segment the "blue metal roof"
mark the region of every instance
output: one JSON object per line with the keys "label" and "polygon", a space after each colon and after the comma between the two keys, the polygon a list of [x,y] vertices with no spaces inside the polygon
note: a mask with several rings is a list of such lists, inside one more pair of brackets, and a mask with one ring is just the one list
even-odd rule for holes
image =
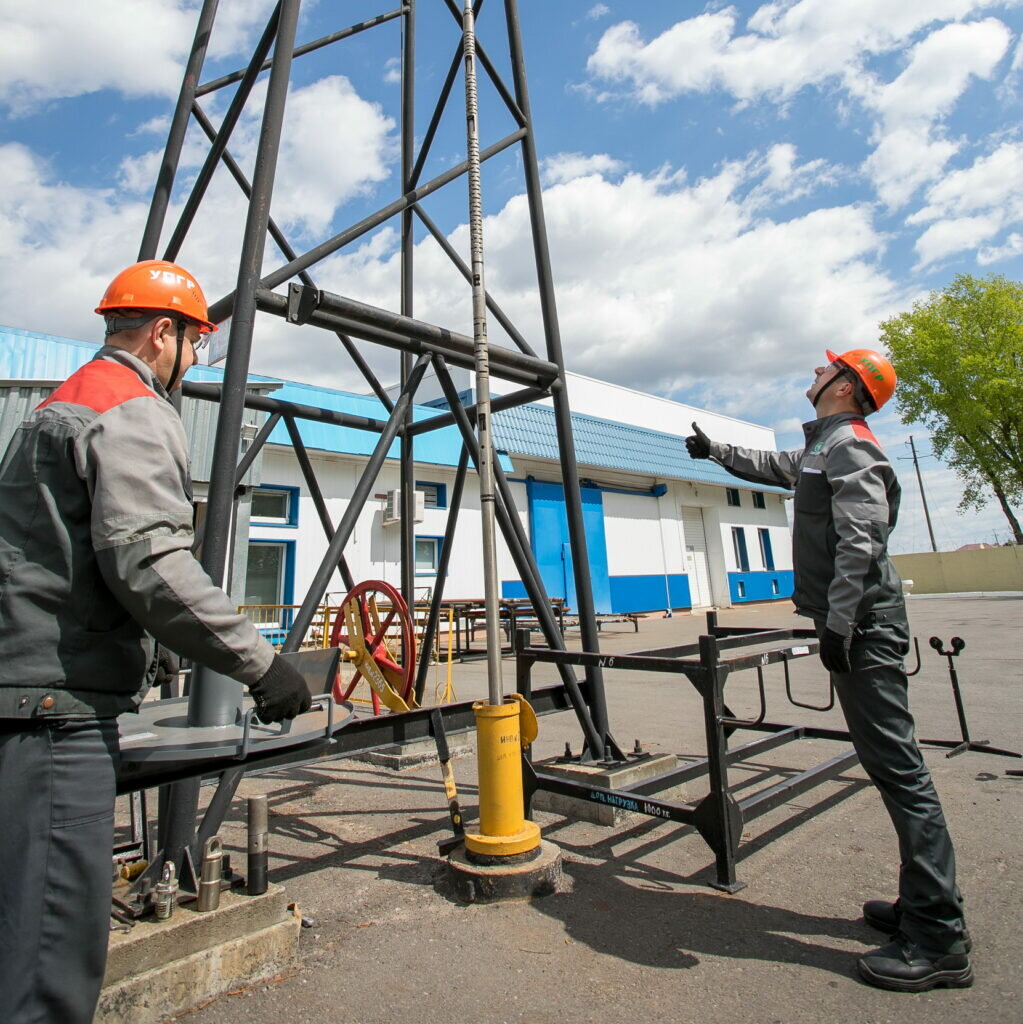
{"label": "blue metal roof", "polygon": [[[655,477],[677,479],[735,487],[738,480],[721,466],[709,460],[694,460],[688,455],[683,437],[582,414],[572,414],[572,424],[577,461],[580,465],[627,471]],[[493,417],[494,446],[509,453],[558,460],[558,451],[554,409],[547,406],[529,405],[503,411]],[[789,493],[782,488],[742,482],[744,488],[779,493]]]}
{"label": "blue metal roof", "polygon": [[[571,415],[578,463],[583,466],[632,472],[654,477],[685,480],[724,486],[736,486],[736,479],[714,462],[690,459],[682,437],[586,415]],[[98,345],[0,326],[0,378],[62,380],[92,358]],[[508,456],[521,455],[557,461],[559,456],[553,408],[533,404],[503,411],[493,416],[494,441],[503,470],[513,469]],[[339,391],[252,374],[249,380],[280,385],[272,394],[275,399],[386,421],[388,413],[376,397]],[[342,454],[369,456],[377,440],[376,433],[304,420],[297,420],[301,436],[307,448]],[[457,466],[462,444],[457,428],[451,425],[415,438],[415,461],[446,466]],[[224,378],[222,369],[196,365],[189,373],[190,380],[220,384]],[[443,414],[443,408],[414,406],[413,417],[416,422]],[[283,424],[277,425],[269,442],[290,447],[291,441]],[[784,493],[784,489],[742,482],[745,488]],[[396,441],[389,451],[389,458],[398,458],[400,444]]]}

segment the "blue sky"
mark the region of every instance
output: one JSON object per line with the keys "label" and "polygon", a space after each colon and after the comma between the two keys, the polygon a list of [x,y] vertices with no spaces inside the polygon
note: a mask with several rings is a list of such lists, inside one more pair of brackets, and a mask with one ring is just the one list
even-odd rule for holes
{"label": "blue sky", "polygon": [[[1023,278],[1023,12],[1019,0],[801,0],[697,4],[519,0],[563,340],[568,368],[774,427],[781,447],[797,445],[809,407],[802,395],[822,351],[875,345],[878,323],[963,272]],[[199,6],[184,0],[53,0],[32,6],[0,0],[5,28],[0,53],[0,323],[98,341],[94,305],[114,270],[134,259]],[[391,201],[398,194],[399,23],[395,20],[296,61],[272,213],[300,251]],[[537,348],[542,345],[520,165],[511,152],[485,165],[483,181],[487,286]],[[220,172],[179,259],[199,276],[212,300],[234,288],[243,209],[235,185]],[[259,321],[252,370],[329,386],[366,390],[345,356],[319,336]],[[397,226],[393,221],[321,264],[314,275],[321,286],[385,307],[397,308]],[[471,334],[469,293],[423,230],[417,236],[415,315]],[[416,134],[421,140],[460,31],[442,0],[419,0]],[[932,458],[924,459],[925,483],[940,546],[1008,537],[998,510],[958,517],[956,480]],[[222,0],[203,82],[245,65],[272,5],[269,0]],[[390,9],[395,3],[306,1],[297,34],[300,44]],[[465,158],[460,78],[423,176],[425,180]],[[464,184],[431,196],[424,207],[461,252],[469,250]],[[906,497],[896,549],[924,550],[928,543],[911,463],[900,462]],[[487,0],[478,23],[479,39],[510,83],[502,3]],[[927,452],[926,432],[885,410],[873,424],[893,459],[908,456],[908,434]],[[513,130],[510,118],[484,80],[479,121],[484,146]],[[260,110],[251,102],[230,150],[250,170]],[[187,186],[205,156],[205,138],[192,126],[178,179]],[[231,96],[227,89],[200,101],[217,123]],[[393,353],[370,356],[386,383],[397,377]],[[264,267],[281,262],[271,246]]]}

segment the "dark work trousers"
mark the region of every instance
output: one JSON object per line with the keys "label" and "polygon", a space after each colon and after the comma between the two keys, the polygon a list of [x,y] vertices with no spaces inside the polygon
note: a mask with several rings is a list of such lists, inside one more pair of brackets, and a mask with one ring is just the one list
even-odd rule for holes
{"label": "dark work trousers", "polygon": [[119,754],[116,719],[96,721],[0,721],[0,1020],[5,1024],[89,1024],[93,1018],[105,969],[110,923],[115,776]]}
{"label": "dark work trousers", "polygon": [[914,722],[908,707],[908,683],[903,660],[910,648],[910,635],[904,608],[870,614],[854,632],[850,653],[851,672],[832,676],[855,749],[862,765],[879,792],[897,833],[901,860],[899,886],[900,930],[913,942],[929,951],[962,951],[963,908],[955,877],[955,856],[939,799],[914,737]]}

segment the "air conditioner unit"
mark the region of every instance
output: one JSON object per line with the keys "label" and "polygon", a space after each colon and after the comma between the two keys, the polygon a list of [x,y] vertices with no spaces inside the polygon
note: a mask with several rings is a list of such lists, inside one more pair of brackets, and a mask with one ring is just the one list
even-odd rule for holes
{"label": "air conditioner unit", "polygon": [[[387,492],[382,514],[382,525],[392,525],[401,522],[401,489],[395,489]],[[425,493],[416,489],[415,493],[413,520],[416,524],[422,522],[424,518],[425,500]]]}

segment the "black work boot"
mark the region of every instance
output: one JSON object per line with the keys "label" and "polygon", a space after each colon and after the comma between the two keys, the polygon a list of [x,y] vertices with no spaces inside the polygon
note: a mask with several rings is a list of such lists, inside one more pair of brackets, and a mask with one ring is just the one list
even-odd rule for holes
{"label": "black work boot", "polygon": [[[881,900],[871,900],[864,903],[862,909],[864,921],[871,927],[885,934],[894,936],[898,932],[901,916],[898,902],[893,903]],[[964,925],[961,938],[966,953],[970,953],[972,949],[972,940],[968,930]]]}
{"label": "black work boot", "polygon": [[862,979],[873,986],[896,991],[921,992],[938,987],[969,988],[973,982],[973,972],[967,953],[945,953],[923,950],[901,934],[897,933],[891,943],[873,951],[858,959],[857,966]]}

